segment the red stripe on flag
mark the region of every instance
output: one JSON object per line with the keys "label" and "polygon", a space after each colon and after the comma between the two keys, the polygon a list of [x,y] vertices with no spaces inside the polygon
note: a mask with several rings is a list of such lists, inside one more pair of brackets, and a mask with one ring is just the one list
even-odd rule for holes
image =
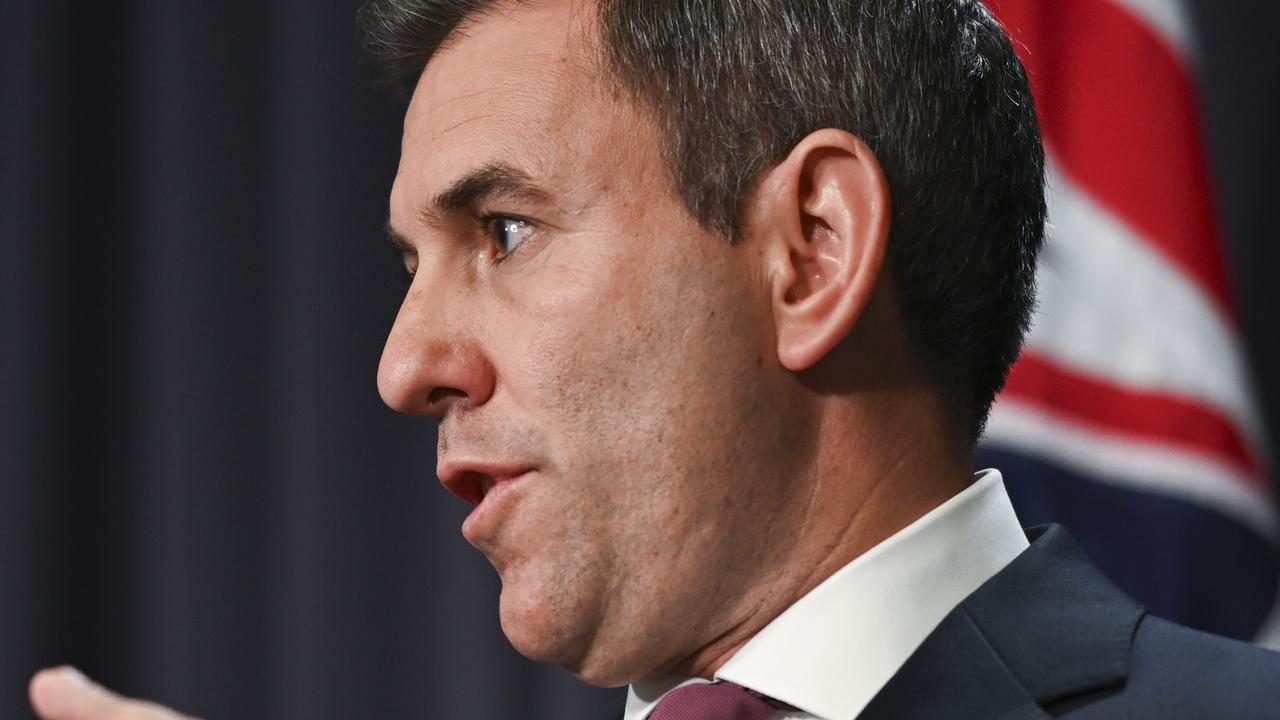
{"label": "red stripe on flag", "polygon": [[1209,455],[1232,465],[1253,481],[1256,490],[1264,484],[1260,461],[1247,448],[1231,421],[1213,408],[1197,402],[1168,394],[1124,387],[1067,368],[1029,350],[1024,351],[1010,374],[1003,394],[1024,403],[1048,409],[1059,415],[1114,435],[1153,440]]}
{"label": "red stripe on flag", "polygon": [[989,0],[989,5],[1013,38],[1029,71],[1045,140],[1066,172],[1111,212],[1119,216],[1203,288],[1234,318],[1212,198],[1193,80],[1186,63],[1143,22],[1107,0],[1073,0],[1059,3],[1042,0]]}

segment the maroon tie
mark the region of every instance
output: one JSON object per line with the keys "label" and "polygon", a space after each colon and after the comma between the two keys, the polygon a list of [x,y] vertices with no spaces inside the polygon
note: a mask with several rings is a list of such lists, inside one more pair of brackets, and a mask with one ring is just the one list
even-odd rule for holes
{"label": "maroon tie", "polygon": [[677,688],[666,695],[650,715],[648,720],[766,720],[777,711],[764,697],[738,685],[723,680],[710,683],[696,684]]}

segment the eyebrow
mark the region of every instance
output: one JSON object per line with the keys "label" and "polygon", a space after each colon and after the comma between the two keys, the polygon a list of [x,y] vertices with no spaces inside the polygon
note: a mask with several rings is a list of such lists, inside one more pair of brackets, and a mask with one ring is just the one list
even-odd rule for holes
{"label": "eyebrow", "polygon": [[[450,215],[466,208],[472,208],[498,198],[504,198],[540,204],[549,200],[549,193],[538,186],[526,172],[500,162],[489,162],[465,173],[417,208],[418,217],[427,224],[440,225]],[[394,251],[401,257],[416,255],[417,249],[404,233],[397,229],[388,221],[385,228],[387,237]]]}
{"label": "eyebrow", "polygon": [[419,217],[429,224],[439,224],[450,215],[466,208],[472,208],[498,198],[536,203],[542,203],[548,200],[549,194],[537,185],[526,172],[499,162],[489,162],[462,175],[418,208]]}

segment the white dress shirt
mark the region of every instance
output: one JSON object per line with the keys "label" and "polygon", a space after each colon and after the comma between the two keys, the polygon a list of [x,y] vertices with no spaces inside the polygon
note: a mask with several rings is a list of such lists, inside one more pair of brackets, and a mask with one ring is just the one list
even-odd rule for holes
{"label": "white dress shirt", "polygon": [[[997,470],[985,470],[970,486],[852,561],[794,603],[754,636],[718,670],[714,677],[743,685],[797,709],[778,713],[778,720],[854,720],[950,611],[1029,546]],[[706,679],[680,677],[639,682],[631,686],[623,720],[644,720],[668,691]]]}

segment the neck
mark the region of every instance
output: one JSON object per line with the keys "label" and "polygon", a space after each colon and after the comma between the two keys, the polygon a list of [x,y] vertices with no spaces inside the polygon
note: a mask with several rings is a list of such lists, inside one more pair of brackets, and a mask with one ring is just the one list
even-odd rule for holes
{"label": "neck", "polygon": [[807,473],[796,479],[803,486],[785,522],[789,535],[772,540],[778,550],[774,563],[756,586],[746,590],[734,609],[735,620],[730,629],[677,664],[675,673],[711,679],[717,670],[774,618],[838,570],[967,487],[973,479],[969,453],[948,444],[934,393],[923,391],[912,393],[898,389],[879,394],[872,392],[859,396],[857,405],[837,401],[823,411],[817,453]]}

